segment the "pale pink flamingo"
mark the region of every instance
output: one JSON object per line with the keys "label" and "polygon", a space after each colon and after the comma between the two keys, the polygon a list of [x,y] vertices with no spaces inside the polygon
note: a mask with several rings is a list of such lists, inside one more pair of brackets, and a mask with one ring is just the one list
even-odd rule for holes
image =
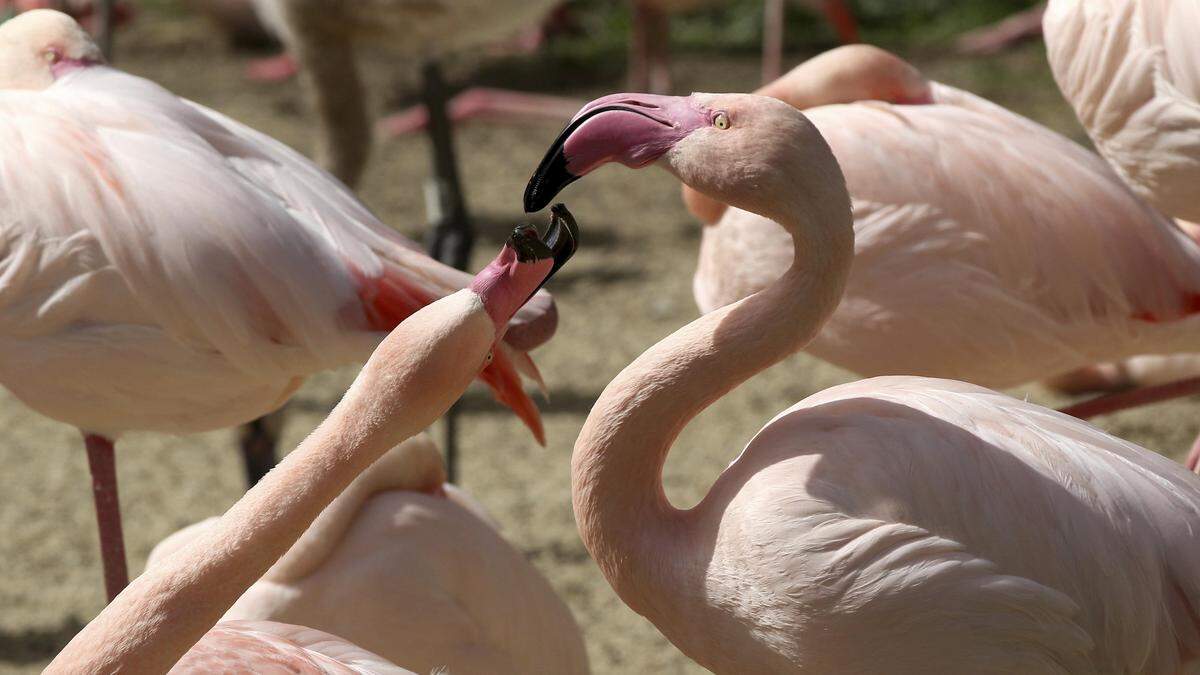
{"label": "pale pink flamingo", "polygon": [[[544,240],[530,227],[516,229],[499,255],[465,289],[418,310],[382,341],[341,401],[320,426],[212,526],[141,575],[80,632],[46,669],[48,673],[166,672],[195,647],[210,655],[216,663],[198,663],[190,657],[184,662],[199,672],[223,671],[227,652],[240,660],[239,672],[261,672],[270,662],[277,654],[270,645],[247,637],[244,630],[219,624],[220,617],[302,537],[327,507],[364,471],[396,444],[417,434],[441,416],[501,349],[505,325],[522,304],[573,254],[577,235],[565,209],[557,213]],[[419,620],[424,607],[414,606],[407,610]],[[512,607],[513,620],[520,616],[521,607]]]}
{"label": "pale pink flamingo", "polygon": [[[879,378],[828,389],[781,413],[761,429],[694,508],[679,511],[668,502],[662,484],[662,467],[679,433],[694,416],[743,381],[804,347],[822,331],[859,265],[888,265],[885,254],[856,261],[851,199],[834,153],[804,112],[762,96],[697,94],[684,98],[618,93],[589,103],[556,140],[526,189],[526,210],[540,209],[564,185],[612,161],[639,168],[657,163],[711,198],[780,222],[792,240],[763,243],[764,258],[786,250],[794,264],[767,288],[705,315],[648,350],[607,385],[581,430],[574,452],[572,487],[576,519],[585,544],[618,595],[696,662],[717,673],[990,673],[1179,672],[1200,656],[1200,578],[1200,481],[1179,465],[1071,417],[965,383],[912,377]],[[880,156],[896,163],[921,157],[891,151],[888,120],[903,114],[880,108],[876,117]],[[853,120],[853,110],[841,109],[838,118]],[[729,266],[746,264],[732,251]]]}
{"label": "pale pink flamingo", "polygon": [[[436,262],[378,220],[338,182],[287,147],[220,114],[177,97],[153,83],[103,66],[98,48],[71,18],[54,11],[37,9],[0,26],[0,210],[0,382],[34,410],[82,430],[88,451],[109,597],[126,581],[112,442],[125,431],[191,432],[238,425],[282,406],[309,374],[365,359],[389,330],[419,307],[467,285],[471,277]],[[525,351],[549,339],[556,321],[551,299],[542,294],[525,310],[481,378],[543,439],[537,409],[521,387],[520,373],[539,379]]]}
{"label": "pale pink flamingo", "polygon": [[[1200,249],[1186,229],[1152,210],[1131,193],[1100,158],[1048,129],[971,94],[926,80],[906,62],[872,46],[847,46],[820,55],[760,91],[805,110],[830,143],[851,187],[856,231],[856,261],[841,305],[806,350],[860,375],[914,374],[959,379],[994,388],[1015,386],[1132,355],[1194,352],[1200,319]],[[726,206],[685,186],[685,203],[705,223],[694,287],[697,303],[705,313],[766,288],[789,268],[786,230],[766,217]]]}
{"label": "pale pink flamingo", "polygon": [[[492,43],[513,35],[543,18],[561,0],[457,0],[453,2],[408,2],[400,0],[331,0],[319,3],[296,0],[254,0],[266,24],[274,28],[297,61],[320,126],[316,151],[318,162],[353,188],[367,164],[374,133],[366,95],[355,58],[355,50],[367,46],[416,62]],[[556,120],[567,119],[579,103],[542,95],[526,95],[478,87],[464,92],[448,103],[451,121],[477,117],[516,119],[545,117]],[[392,135],[421,129],[426,119],[423,110],[410,110],[381,122],[380,127]]]}
{"label": "pale pink flamingo", "polygon": [[[665,93],[671,89],[669,54],[670,54],[670,16],[728,3],[721,0],[632,0],[633,17],[629,56],[629,84],[634,89]],[[783,28],[786,0],[764,0],[763,72],[765,81],[779,76],[783,47]],[[859,42],[857,22],[846,0],[805,0],[805,4],[824,15],[839,38],[843,43]]]}
{"label": "pale pink flamingo", "polygon": [[1200,183],[1200,53],[1195,44],[1196,29],[1200,24],[1200,2],[1189,0],[1052,0],[1043,19],[1049,59],[1056,80],[1101,154],[1105,156],[1125,181],[1141,196],[1170,216],[1200,223],[1200,201],[1194,188]]}
{"label": "pale pink flamingo", "polygon": [[[423,433],[392,449],[356,478],[321,514],[298,540],[276,563],[238,599],[221,620],[267,620],[310,627],[335,634],[415,672],[428,672],[440,666],[452,673],[550,673],[564,675],[588,673],[585,645],[571,613],[536,569],[497,533],[495,523],[479,504],[459,488],[446,483],[446,472],[437,446]],[[215,517],[174,533],[151,552],[147,570],[162,564],[170,555],[220,523]]]}

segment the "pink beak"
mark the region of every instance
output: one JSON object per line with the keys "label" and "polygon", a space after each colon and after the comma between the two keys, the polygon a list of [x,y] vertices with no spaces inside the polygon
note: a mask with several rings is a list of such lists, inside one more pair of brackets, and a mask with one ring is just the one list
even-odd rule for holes
{"label": "pink beak", "polygon": [[563,188],[602,165],[611,162],[618,162],[633,168],[640,168],[660,158],[680,140],[695,130],[710,124],[710,113],[701,107],[690,97],[679,97],[624,93],[606,96],[590,102],[581,109],[553,143],[527,186],[524,198],[524,210],[531,213],[546,207]]}

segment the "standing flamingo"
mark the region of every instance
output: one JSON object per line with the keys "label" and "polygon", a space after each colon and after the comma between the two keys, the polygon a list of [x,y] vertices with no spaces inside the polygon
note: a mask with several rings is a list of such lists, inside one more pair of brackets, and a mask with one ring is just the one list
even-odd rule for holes
{"label": "standing flamingo", "polygon": [[[368,45],[417,62],[493,42],[514,34],[545,16],[560,0],[457,0],[453,2],[396,2],[392,0],[254,0],[267,24],[274,27],[297,62],[320,126],[316,151],[318,162],[351,187],[357,184],[367,163],[374,133],[371,118],[354,51]],[[523,95],[489,89],[473,89],[459,95],[450,104],[451,119],[479,116],[519,117],[542,116],[557,120],[568,118],[578,104],[545,96]],[[391,133],[402,133],[422,127],[424,116],[412,112],[381,123]]]}
{"label": "standing flamingo", "polygon": [[1200,201],[1194,189],[1200,181],[1200,54],[1195,47],[1195,28],[1200,25],[1200,1],[1186,0],[1052,0],[1043,19],[1050,63],[1060,88],[1098,149],[1137,193],[1171,216],[1200,223]]}
{"label": "standing flamingo", "polygon": [[[1192,352],[1200,329],[1200,248],[1184,229],[1149,208],[1132,194],[1101,159],[1060,135],[974,95],[924,79],[911,65],[873,46],[847,46],[820,55],[760,91],[805,110],[829,142],[847,178],[854,204],[856,258],[842,302],[806,351],[861,375],[913,374],[958,379],[997,389],[1020,385],[1101,362],[1135,355]],[[701,311],[709,312],[769,286],[789,269],[788,232],[768,217],[733,208],[685,186],[684,201],[705,223],[694,290]]]}
{"label": "standing flamingo", "polygon": [[[187,545],[141,575],[70,642],[49,666],[46,673],[166,672],[186,654],[185,665],[198,672],[224,672],[236,661],[239,672],[262,672],[278,655],[236,626],[216,623],[238,598],[298,541],[328,505],[364,471],[394,445],[420,432],[444,413],[500,349],[505,326],[514,313],[574,253],[577,236],[564,209],[542,240],[533,227],[517,228],[495,260],[474,278],[470,287],[418,310],[384,339],[328,419],[216,522]],[[195,651],[211,655],[213,662],[197,663]],[[407,608],[419,620],[423,607]]]}
{"label": "standing flamingo", "polygon": [[[719,0],[632,0],[634,14],[630,39],[629,82],[634,89],[666,93],[671,89],[669,54],[670,36],[670,16],[726,3]],[[786,0],[764,0],[764,30],[763,45],[764,79],[778,78],[783,48],[783,27]],[[842,43],[858,43],[859,36],[857,24],[853,13],[845,0],[806,0],[805,4],[825,15]]]}
{"label": "standing flamingo", "polygon": [[[1200,582],[1194,573],[1200,561],[1200,482],[1179,465],[1068,416],[967,384],[914,377],[877,378],[829,389],[787,409],[761,429],[694,508],[679,511],[666,500],[662,468],[676,436],[696,414],[747,379],[807,345],[838,308],[855,257],[853,208],[838,162],[816,126],[794,107],[765,96],[696,94],[685,98],[619,93],[587,104],[553,144],[525,191],[526,210],[537,210],[566,184],[611,161],[638,168],[658,163],[705,196],[779,222],[792,241],[763,243],[764,258],[785,246],[794,264],[769,287],[701,317],[645,352],[604,388],[574,446],[572,487],[575,515],[584,542],[618,595],[696,662],[717,673],[990,673],[1177,672],[1200,656]],[[883,157],[920,159],[890,151],[887,119],[900,114],[884,110],[877,117]],[[853,264],[888,264],[883,255]]]}
{"label": "standing flamingo", "polygon": [[[468,495],[446,481],[446,470],[436,445],[423,433],[395,447],[363,472],[321,514],[293,546],[233,604],[222,620],[267,620],[305,626],[335,634],[413,671],[427,673],[442,665],[451,673],[531,673],[580,674],[589,672],[581,634],[569,610],[525,557],[499,536],[489,515]],[[152,551],[146,569],[162,565],[171,554],[218,525],[218,518],[210,518],[169,536]],[[513,620],[514,608],[519,608],[520,620]]]}
{"label": "standing flamingo", "polygon": [[[144,80],[103,66],[98,48],[72,19],[54,11],[38,10],[15,17],[0,28],[0,234],[0,382],[34,410],[83,430],[88,450],[109,598],[126,584],[112,442],[124,431],[192,432],[237,425],[280,407],[312,373],[365,359],[387,332],[419,307],[466,285],[471,277],[434,261],[378,220],[340,184],[297,153],[270,138]],[[525,351],[549,339],[557,319],[550,298],[542,294],[527,308],[481,378],[543,439],[537,409],[521,388],[519,372],[539,379]]]}

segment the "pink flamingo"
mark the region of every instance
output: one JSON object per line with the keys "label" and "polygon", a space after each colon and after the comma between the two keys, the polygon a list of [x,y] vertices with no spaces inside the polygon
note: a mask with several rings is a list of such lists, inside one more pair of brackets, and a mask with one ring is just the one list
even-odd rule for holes
{"label": "pink flamingo", "polygon": [[1195,187],[1200,180],[1200,52],[1194,47],[1195,28],[1200,25],[1200,4],[1192,0],[1051,0],[1044,21],[1049,60],[1058,83],[1098,150],[1135,191],[1170,216],[1200,223],[1200,199],[1196,198]]}
{"label": "pink flamingo", "polygon": [[[8,196],[0,226],[4,251],[0,259],[0,382],[36,411],[83,430],[91,468],[108,595],[113,597],[126,582],[112,442],[124,431],[190,432],[238,425],[280,407],[311,373],[365,359],[389,330],[423,305],[469,284],[469,276],[436,262],[378,220],[339,183],[289,148],[213,111],[173,95],[149,81],[105,67],[96,46],[71,18],[53,11],[37,9],[0,25],[0,192]],[[525,351],[549,339],[556,321],[552,300],[541,294],[523,313],[481,378],[543,440],[537,408],[521,388],[519,372],[541,381]]]}
{"label": "pink flamingo", "polygon": [[[182,548],[142,574],[72,640],[48,667],[47,673],[165,672],[192,650],[185,663],[199,672],[224,671],[230,657],[246,672],[259,672],[281,656],[270,645],[246,636],[246,631],[217,623],[223,614],[296,543],[319,516],[356,478],[394,445],[420,432],[444,413],[501,348],[505,325],[522,304],[574,253],[577,236],[565,209],[557,212],[544,240],[533,227],[517,228],[495,260],[474,278],[469,287],[418,310],[383,340],[334,411],[307,439],[217,521]],[[213,662],[197,663],[195,648],[212,657]],[[409,608],[417,616],[424,608]]]}
{"label": "pink flamingo", "polygon": [[[630,43],[630,86],[635,89],[665,93],[671,89],[669,55],[670,33],[669,29],[670,15],[682,13],[722,4],[721,0],[633,0],[634,15]],[[763,72],[765,81],[778,77],[782,61],[785,0],[764,0]],[[806,0],[805,4],[824,14],[843,44],[858,42],[859,36],[857,24],[853,13],[845,0]]]}
{"label": "pink flamingo", "polygon": [[[1054,132],[968,93],[923,79],[911,65],[875,47],[849,46],[826,52],[759,91],[805,110],[830,143],[844,171],[854,200],[856,261],[841,305],[806,350],[861,375],[912,374],[959,379],[994,388],[1011,387],[1130,355],[1191,352],[1200,323],[1200,248],[1182,227],[1153,211],[1133,195],[1101,159]],[[789,233],[767,217],[726,206],[685,187],[684,201],[705,224],[694,288],[700,310],[708,312],[769,286],[789,268],[783,249]]]}
{"label": "pink flamingo", "polygon": [[[911,376],[866,380],[821,392],[782,412],[759,431],[696,507],[679,511],[668,502],[661,485],[663,464],[678,434],[695,415],[745,380],[809,344],[835,312],[852,277],[856,232],[849,192],[834,155],[815,124],[790,105],[764,96],[695,94],[685,98],[618,93],[587,104],[554,143],[526,189],[526,210],[540,209],[564,185],[611,161],[635,168],[658,164],[707,197],[773,220],[791,237],[759,248],[765,258],[785,247],[794,264],[767,288],[703,316],[646,351],[607,386],[594,406],[574,447],[572,488],[576,518],[584,542],[617,594],[697,663],[717,673],[842,672],[929,673],[1178,672],[1200,655],[1200,582],[1193,573],[1200,561],[1200,482],[1181,466],[1068,416],[968,384]],[[880,157],[918,159],[920,155],[891,152],[889,118],[902,115],[882,107],[876,117]],[[888,265],[882,255],[855,264]],[[854,120],[853,110],[841,109],[839,119]]]}
{"label": "pink flamingo", "polygon": [[[429,3],[341,1],[315,3],[296,0],[254,0],[265,23],[276,31],[297,63],[320,126],[317,149],[317,161],[353,188],[367,164],[373,137],[371,118],[355,58],[355,50],[369,46],[411,59],[433,58],[453,51],[491,43],[514,34],[544,17],[560,0],[478,0]],[[518,119],[541,117],[559,121],[569,118],[579,103],[542,95],[528,95],[483,88],[466,90],[449,102],[449,119],[456,121],[471,118]],[[406,111],[382,121],[379,126],[390,135],[406,133],[421,129],[428,119],[424,109]]]}
{"label": "pink flamingo", "polygon": [[[323,512],[280,559],[234,603],[221,620],[275,621],[309,627],[335,634],[413,671],[426,673],[443,666],[451,673],[531,673],[580,674],[589,672],[584,644],[571,613],[536,569],[497,533],[495,523],[472,497],[448,483],[439,450],[424,433],[393,448],[357,477]],[[169,556],[220,523],[215,517],[170,535],[151,552],[147,570],[162,564]],[[519,608],[520,619],[514,621],[514,608]]]}

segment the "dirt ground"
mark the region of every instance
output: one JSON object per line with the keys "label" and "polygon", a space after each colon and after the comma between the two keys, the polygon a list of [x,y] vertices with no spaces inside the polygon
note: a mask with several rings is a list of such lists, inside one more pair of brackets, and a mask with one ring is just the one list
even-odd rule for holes
{"label": "dirt ground", "polygon": [[[679,203],[676,181],[664,172],[607,169],[563,194],[583,226],[583,249],[552,285],[563,317],[558,337],[535,355],[552,392],[544,406],[549,447],[539,448],[514,417],[498,408],[483,389],[468,392],[462,424],[462,482],[503,524],[503,533],[550,579],[583,626],[595,673],[689,673],[701,671],[667,643],[651,625],[624,607],[601,577],[578,538],[569,506],[568,458],[577,432],[600,389],[625,365],[654,342],[696,316],[690,286],[700,231]],[[38,671],[103,605],[102,587],[85,457],[77,431],[34,414],[5,393],[0,393],[0,504],[0,672]],[[139,572],[152,545],[178,528],[223,511],[243,492],[242,473],[231,430],[184,437],[130,435],[119,443],[119,477],[132,572]],[[256,86],[242,80],[245,55],[233,55],[201,23],[147,11],[135,27],[123,35],[118,64],[308,151],[312,128],[295,85]],[[786,405],[852,376],[800,354],[759,377],[715,405],[685,431],[666,467],[666,491],[678,506],[693,504],[763,422]],[[558,128],[553,124],[528,127],[471,125],[461,130],[459,146],[471,207],[485,225],[475,264],[482,264],[498,247],[499,235],[521,219],[520,200],[525,181]],[[925,54],[908,54],[935,78],[975,90],[1080,139],[1080,132],[1052,84],[1038,44],[994,60],[972,62]],[[424,224],[421,188],[428,169],[425,140],[412,138],[380,144],[361,194],[384,220],[417,237]],[[1193,402],[1181,402],[1099,420],[1110,431],[1168,455],[1182,454],[1199,426]],[[757,63],[752,56],[684,55],[676,63],[679,90],[741,91],[756,80]],[[351,370],[314,377],[292,401],[283,444],[290,449],[319,421],[353,376]],[[585,98],[620,88],[619,65],[600,68],[568,92]],[[371,69],[377,92],[409,70],[406,64],[393,62]],[[1018,393],[1042,402],[1057,402],[1037,387]]]}

